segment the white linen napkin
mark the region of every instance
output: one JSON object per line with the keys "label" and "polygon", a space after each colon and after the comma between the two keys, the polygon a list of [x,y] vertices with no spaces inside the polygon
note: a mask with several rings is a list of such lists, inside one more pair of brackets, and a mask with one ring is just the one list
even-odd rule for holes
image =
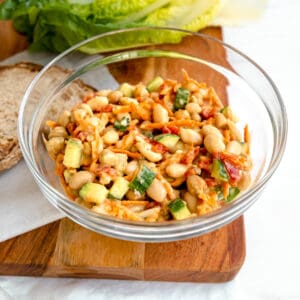
{"label": "white linen napkin", "polygon": [[[9,170],[0,173],[0,242],[16,236],[62,218],[64,215],[51,205],[43,196],[35,182],[30,172],[27,168],[24,159],[15,166]],[[0,62],[0,65],[4,65],[13,64],[21,61],[32,62],[44,65],[51,60],[54,56],[53,54],[45,53],[38,53],[30,54],[27,50]]]}

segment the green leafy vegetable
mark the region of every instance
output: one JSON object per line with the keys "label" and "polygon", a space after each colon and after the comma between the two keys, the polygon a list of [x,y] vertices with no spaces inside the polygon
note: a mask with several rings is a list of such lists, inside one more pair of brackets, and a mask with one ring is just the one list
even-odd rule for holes
{"label": "green leafy vegetable", "polygon": [[189,96],[190,96],[190,91],[184,88],[179,88],[177,91],[175,100],[174,107],[176,110],[183,108],[187,105]]}
{"label": "green leafy vegetable", "polygon": [[[206,26],[219,12],[221,0],[135,0],[131,1],[125,0],[53,0],[7,0],[0,4],[0,19],[12,19],[16,30],[26,34],[32,43],[31,50],[48,50],[60,52],[77,43],[92,36],[118,29],[148,26],[165,26],[181,28],[196,31]],[[100,51],[109,51],[126,47],[130,45],[145,45],[151,43],[175,43],[180,41],[183,35],[181,32],[172,34],[168,31],[158,31],[154,36],[152,31],[142,31],[140,32],[129,32],[91,43],[80,49],[89,53],[96,53]]]}
{"label": "green leafy vegetable", "polygon": [[128,117],[124,117],[120,120],[116,120],[114,123],[114,127],[119,130],[123,132],[128,128],[130,122]]}

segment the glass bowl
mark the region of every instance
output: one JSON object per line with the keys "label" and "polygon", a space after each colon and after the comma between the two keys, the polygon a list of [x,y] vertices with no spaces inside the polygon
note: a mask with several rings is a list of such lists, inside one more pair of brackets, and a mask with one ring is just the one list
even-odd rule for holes
{"label": "glass bowl", "polygon": [[[285,108],[278,90],[268,75],[248,57],[232,47],[212,37],[197,33],[168,28],[138,28],[115,31],[96,36],[74,46],[58,56],[45,66],[29,86],[20,108],[18,123],[18,131],[21,148],[26,162],[45,198],[72,220],[85,227],[102,234],[125,240],[148,242],[158,242],[179,240],[201,235],[221,227],[237,218],[256,201],[279,164],[285,148],[287,132],[287,118]],[[42,141],[42,133],[45,129],[45,122],[49,117],[53,118],[65,108],[71,108],[78,98],[75,97],[72,85],[80,79],[97,89],[116,89],[121,81],[126,81],[135,84],[141,81],[145,82],[157,75],[173,79],[182,79],[182,69],[186,70],[192,78],[214,87],[223,101],[228,101],[240,119],[239,126],[249,125],[252,139],[251,154],[253,160],[252,183],[249,189],[243,193],[233,202],[210,214],[180,221],[171,221],[156,223],[146,223],[121,220],[113,217],[98,214],[74,202],[67,197],[55,173],[54,162],[49,158]],[[155,43],[155,37],[161,35],[172,37],[171,41],[183,39],[179,44],[171,43],[166,44]],[[58,76],[48,76],[53,70],[53,65],[69,69]],[[89,49],[90,54],[84,54],[80,51]]]}

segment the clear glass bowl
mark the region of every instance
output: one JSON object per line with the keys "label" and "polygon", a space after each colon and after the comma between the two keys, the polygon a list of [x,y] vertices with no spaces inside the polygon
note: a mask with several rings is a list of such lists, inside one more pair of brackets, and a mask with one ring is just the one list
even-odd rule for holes
{"label": "clear glass bowl", "polygon": [[[149,242],[157,242],[179,240],[201,235],[221,227],[237,218],[256,201],[268,181],[278,166],[285,148],[287,132],[287,118],[285,108],[277,88],[267,74],[249,58],[234,48],[214,38],[201,34],[167,28],[140,28],[116,31],[96,36],[81,43],[60,54],[46,66],[42,70],[30,85],[25,95],[19,112],[18,131],[21,148],[26,162],[45,198],[72,220],[91,230],[120,239]],[[57,176],[54,171],[54,162],[49,158],[42,141],[41,134],[44,129],[45,120],[56,115],[66,107],[72,108],[74,100],[56,96],[69,90],[72,82],[81,79],[97,89],[116,89],[119,85],[118,81],[128,81],[135,84],[141,81],[145,82],[157,75],[177,79],[182,79],[181,68],[186,69],[193,79],[206,82],[215,88],[222,99],[228,98],[231,106],[240,119],[239,126],[249,125],[252,137],[251,152],[254,166],[252,172],[253,181],[250,188],[233,202],[210,214],[181,221],[171,221],[159,223],[148,223],[125,221],[108,216],[97,214],[81,206],[67,198]],[[151,40],[158,34],[183,37],[181,44],[156,44]],[[51,66],[59,66],[71,69],[62,76],[44,77],[52,71]],[[93,45],[102,46],[102,50],[95,50],[93,54],[82,54],[79,50],[86,49],[87,44],[90,50]],[[121,42],[112,51],[112,40]],[[139,36],[150,37],[138,40],[134,38],[138,32]],[[40,92],[42,86],[44,92]]]}

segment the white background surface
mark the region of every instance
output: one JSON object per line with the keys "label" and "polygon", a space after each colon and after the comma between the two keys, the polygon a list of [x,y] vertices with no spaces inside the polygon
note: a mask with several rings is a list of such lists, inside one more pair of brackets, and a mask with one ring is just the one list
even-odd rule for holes
{"label": "white background surface", "polygon": [[279,1],[270,0],[264,17],[256,23],[242,27],[225,29],[225,41],[240,49],[251,57],[267,71],[278,86],[286,105],[289,119],[289,134],[286,152],[281,165],[260,199],[245,215],[246,224],[247,252],[245,264],[234,281],[224,284],[200,284],[122,281],[113,280],[51,279],[12,277],[0,277],[0,299],[167,299],[222,299],[234,299],[293,300],[300,299],[300,202],[299,191],[300,179],[299,144],[300,98],[299,94],[300,82],[300,40],[299,36],[300,26],[300,0]]}

